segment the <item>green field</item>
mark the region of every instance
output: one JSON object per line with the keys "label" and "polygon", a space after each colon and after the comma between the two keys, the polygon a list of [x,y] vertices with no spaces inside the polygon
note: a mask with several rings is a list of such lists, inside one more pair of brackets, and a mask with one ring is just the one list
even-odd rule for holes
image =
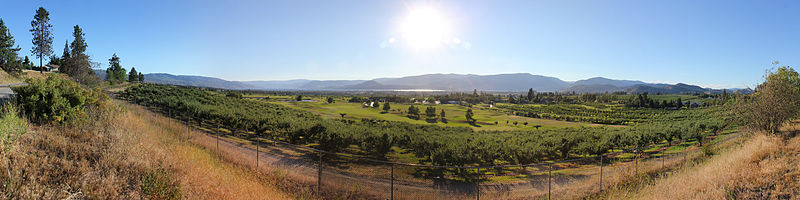
{"label": "green field", "polygon": [[[274,103],[308,111],[330,118],[341,118],[340,113],[346,113],[345,118],[352,119],[371,119],[406,122],[416,124],[433,124],[445,126],[460,127],[470,127],[476,130],[536,130],[534,126],[539,125],[541,129],[560,127],[600,126],[599,125],[582,122],[572,122],[553,120],[532,118],[517,116],[499,109],[489,108],[489,105],[483,104],[475,105],[471,108],[477,121],[475,125],[469,124],[466,119],[466,112],[469,107],[453,104],[427,105],[419,104],[414,105],[422,110],[428,107],[433,107],[437,109],[437,116],[444,108],[447,123],[437,120],[426,120],[424,116],[418,120],[410,118],[400,112],[406,113],[410,104],[402,104],[390,103],[391,109],[389,113],[385,112],[380,108],[365,107],[360,103],[349,103],[344,99],[338,99],[332,104],[327,103],[324,98],[311,98],[315,102],[305,102],[271,101]],[[529,124],[524,125],[525,121]],[[517,121],[517,125],[513,124]]]}

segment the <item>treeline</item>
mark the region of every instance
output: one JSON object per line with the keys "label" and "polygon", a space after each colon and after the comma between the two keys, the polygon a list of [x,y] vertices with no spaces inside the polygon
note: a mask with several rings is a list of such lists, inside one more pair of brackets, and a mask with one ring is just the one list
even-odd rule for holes
{"label": "treeline", "polygon": [[700,107],[699,103],[695,102],[693,103],[690,101],[683,102],[680,97],[675,100],[666,101],[666,100],[658,101],[648,97],[648,93],[639,93],[641,94],[631,96],[629,100],[624,105],[628,107],[653,108],[680,108],[685,107],[689,108],[696,107]]}
{"label": "treeline", "polygon": [[573,104],[537,105],[533,105],[497,104],[497,108],[513,112],[515,115],[534,118],[549,119],[562,121],[585,122],[600,124],[627,125],[650,121],[650,119],[657,118],[673,111],[657,109],[652,109],[640,110],[608,105],[596,105],[592,106],[577,104]]}
{"label": "treeline", "polygon": [[474,131],[469,128],[448,127],[432,125],[420,125],[398,122],[375,120],[364,120],[360,121],[337,119],[323,119],[315,114],[261,101],[228,97],[223,94],[209,92],[195,88],[150,84],[140,84],[120,93],[121,97],[140,104],[156,106],[188,114],[196,118],[215,121],[227,127],[255,132],[255,136],[281,140],[300,145],[311,145],[327,151],[340,152],[353,144],[370,156],[379,159],[385,159],[393,146],[409,150],[424,162],[439,165],[487,165],[503,163],[519,163],[524,164],[537,161],[566,158],[572,155],[595,155],[607,152],[610,148],[621,149],[639,148],[662,141],[672,141],[676,139],[689,138],[714,132],[724,126],[724,121],[710,113],[697,113],[698,116],[687,116],[670,121],[656,122],[625,128],[592,127],[547,129],[531,131]]}
{"label": "treeline", "polygon": [[[50,12],[40,6],[36,12],[31,22],[32,44],[31,54],[40,60],[38,68],[27,56],[21,57],[19,55],[20,48],[15,44],[16,42],[9,29],[5,26],[5,22],[0,17],[0,68],[13,75],[18,75],[24,69],[29,69],[38,70],[41,72],[55,70],[66,74],[79,83],[92,85],[100,82],[92,68],[92,63],[90,57],[86,52],[88,47],[83,30],[79,25],[73,26],[73,42],[65,41],[64,49],[60,57],[55,54],[53,50],[53,37],[52,24],[50,24]],[[144,76],[139,72],[132,68],[129,74],[119,64],[119,58],[115,55],[109,60],[110,66],[106,71],[108,76],[105,78],[112,84],[126,81],[135,82],[144,82]],[[44,66],[44,59],[49,58],[48,66]]]}

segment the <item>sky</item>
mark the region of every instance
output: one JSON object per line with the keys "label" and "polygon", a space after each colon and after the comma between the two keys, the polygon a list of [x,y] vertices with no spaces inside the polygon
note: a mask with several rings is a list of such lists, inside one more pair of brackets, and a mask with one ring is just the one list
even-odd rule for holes
{"label": "sky", "polygon": [[49,10],[54,33],[54,52],[60,55],[67,40],[71,42],[73,26],[78,25],[83,29],[91,58],[105,69],[112,54],[117,53],[124,68],[134,67],[144,73],[162,73],[209,76],[232,80],[269,80],[314,79],[320,80],[367,79],[438,73],[475,74],[528,73],[555,77],[569,81],[598,77],[666,83],[686,83],[715,88],[732,88],[753,87],[776,60],[791,67],[800,64],[800,1],[674,0],[667,1],[645,0],[554,0],[550,1],[530,0],[513,1],[495,0],[424,1],[420,0],[344,0],[328,1],[294,0],[290,1],[246,0],[95,1],[19,0],[2,3],[0,14],[25,55],[30,55],[31,43],[30,22],[39,6]]}

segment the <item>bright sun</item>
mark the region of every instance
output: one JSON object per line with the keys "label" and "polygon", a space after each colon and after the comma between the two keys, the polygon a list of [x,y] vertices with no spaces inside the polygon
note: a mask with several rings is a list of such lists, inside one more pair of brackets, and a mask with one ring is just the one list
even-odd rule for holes
{"label": "bright sun", "polygon": [[453,40],[451,34],[451,28],[449,22],[444,18],[435,10],[429,7],[420,7],[418,8],[412,8],[406,17],[402,22],[401,27],[402,38],[414,48],[428,48],[437,47],[451,40]]}

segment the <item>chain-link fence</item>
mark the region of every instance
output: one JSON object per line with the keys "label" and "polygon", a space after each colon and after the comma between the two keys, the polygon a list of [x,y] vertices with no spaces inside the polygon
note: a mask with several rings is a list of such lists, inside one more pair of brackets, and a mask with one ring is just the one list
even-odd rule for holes
{"label": "chain-link fence", "polygon": [[[276,169],[284,175],[308,184],[316,184],[315,190],[324,194],[334,194],[353,198],[378,199],[573,199],[596,193],[640,175],[666,172],[703,153],[701,147],[687,144],[688,140],[676,141],[670,144],[662,144],[643,151],[617,151],[597,156],[585,157],[568,160],[520,165],[485,166],[439,166],[394,162],[338,153],[328,152],[304,146],[253,136],[249,130],[238,130],[223,126],[215,122],[203,120],[179,113],[150,106],[150,110],[161,113],[170,119],[168,126],[186,140],[217,152],[233,162],[261,169]],[[736,138],[740,134],[715,135],[706,147]]]}

